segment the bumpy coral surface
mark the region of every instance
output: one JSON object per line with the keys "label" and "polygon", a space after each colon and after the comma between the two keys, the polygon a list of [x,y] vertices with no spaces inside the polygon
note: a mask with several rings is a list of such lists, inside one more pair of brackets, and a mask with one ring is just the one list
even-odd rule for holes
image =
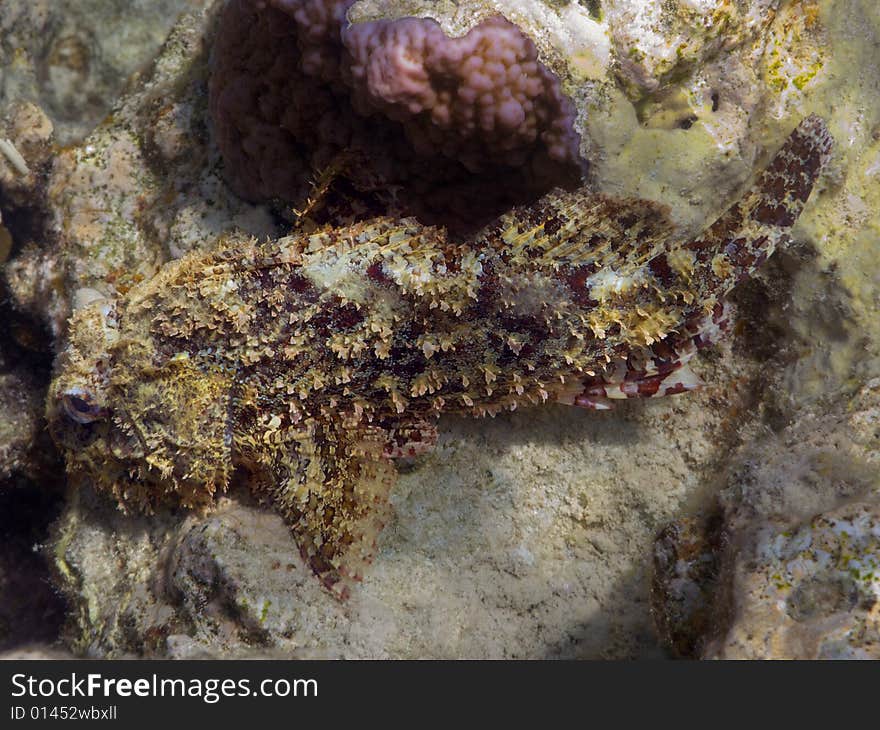
{"label": "bumpy coral surface", "polygon": [[306,560],[325,585],[344,597],[372,557],[377,533],[387,518],[387,497],[395,475],[393,459],[421,453],[434,444],[433,420],[444,410],[480,416],[552,400],[592,408],[607,408],[614,399],[682,393],[700,384],[686,365],[690,356],[713,341],[726,326],[725,296],[785,241],[830,154],[831,140],[822,120],[811,116],[796,129],[747,193],[699,237],[681,242],[660,208],[646,201],[614,199],[580,192],[551,194],[532,206],[516,210],[462,243],[452,243],[443,229],[388,218],[261,243],[233,235],[214,250],[185,257],[115,301],[100,299],[74,315],[69,346],[50,392],[49,415],[73,476],[86,476],[125,504],[150,509],[166,499],[200,507],[238,479],[273,502],[291,525]]}
{"label": "bumpy coral surface", "polygon": [[[428,18],[371,21],[348,26],[345,16],[352,0],[279,0],[272,2],[237,0],[225,8],[213,51],[211,106],[217,139],[225,158],[229,182],[248,200],[280,199],[299,204],[307,194],[312,173],[333,164],[343,152],[342,174],[360,190],[383,193],[385,207],[402,205],[427,221],[474,227],[514,203],[535,198],[555,185],[574,185],[581,174],[574,106],[561,91],[559,80],[538,59],[534,42],[502,16],[489,17],[458,39],[447,36],[436,21]],[[384,194],[389,185],[398,189],[393,199]]]}

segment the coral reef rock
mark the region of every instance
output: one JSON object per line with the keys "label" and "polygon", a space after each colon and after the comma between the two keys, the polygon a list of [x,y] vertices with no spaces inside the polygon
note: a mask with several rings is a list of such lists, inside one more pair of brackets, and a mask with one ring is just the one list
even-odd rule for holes
{"label": "coral reef rock", "polygon": [[721,492],[716,512],[704,520],[684,519],[667,527],[655,543],[654,612],[661,635],[679,655],[712,658],[880,658],[880,619],[877,614],[880,586],[880,481],[876,467],[880,456],[880,379],[868,383],[850,402],[848,415],[806,416],[774,437],[745,446],[732,464],[729,486]]}
{"label": "coral reef rock", "polygon": [[0,107],[12,101],[29,100],[43,107],[57,127],[60,141],[65,144],[83,137],[107,112],[129,76],[149,63],[179,13],[204,4],[202,0],[36,0],[21,2],[16,1],[0,3]]}
{"label": "coral reef rock", "polygon": [[25,467],[28,454],[37,436],[38,430],[42,425],[42,393],[36,380],[24,371],[16,370],[7,373],[0,372],[0,480]]}
{"label": "coral reef rock", "polygon": [[607,0],[601,3],[612,41],[616,63],[616,73],[630,94],[636,96],[657,91],[676,77],[686,76],[689,71],[758,38],[775,17],[780,0],[675,0],[659,3]]}
{"label": "coral reef rock", "polygon": [[706,647],[706,656],[722,658],[794,658],[801,659],[880,658],[880,572],[880,503],[856,502],[815,517],[804,523],[765,530],[755,537],[750,550],[741,549],[733,571],[731,591],[737,598],[731,626],[725,635]]}
{"label": "coral reef rock", "polygon": [[0,186],[6,207],[34,207],[40,194],[40,184],[52,151],[50,143],[55,128],[42,109],[29,102],[19,102],[10,105],[0,126]]}
{"label": "coral reef rock", "polygon": [[31,311],[42,301],[42,316],[58,341],[63,338],[66,320],[76,307],[95,298],[125,291],[139,281],[151,278],[165,261],[215,240],[224,231],[239,230],[262,238],[277,232],[267,212],[238,200],[220,179],[216,150],[208,145],[205,84],[206,52],[203,44],[209,15],[207,9],[183,17],[166,41],[150,75],[123,96],[109,116],[79,145],[62,148],[55,157],[44,188],[48,212],[41,238],[34,247],[24,247],[20,261],[10,261],[7,277],[18,308]]}

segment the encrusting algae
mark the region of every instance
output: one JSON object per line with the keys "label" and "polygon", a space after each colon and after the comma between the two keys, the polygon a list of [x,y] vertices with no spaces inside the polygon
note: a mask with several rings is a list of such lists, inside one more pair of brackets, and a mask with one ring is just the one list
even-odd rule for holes
{"label": "encrusting algae", "polygon": [[742,198],[694,240],[681,242],[662,208],[648,201],[595,196],[584,192],[550,193],[532,206],[516,209],[463,242],[452,242],[443,229],[390,217],[263,242],[228,236],[213,251],[194,253],[169,265],[116,300],[98,299],[80,309],[71,320],[69,345],[60,358],[48,405],[52,433],[65,450],[69,473],[115,495],[123,507],[150,510],[166,502],[204,508],[235,480],[242,480],[284,514],[309,565],[326,587],[344,599],[373,556],[379,531],[389,516],[388,494],[395,480],[394,459],[425,452],[437,437],[433,424],[442,411],[481,416],[549,401],[606,409],[613,399],[676,394],[699,386],[686,361],[721,335],[729,323],[725,295],[783,244],[830,154],[831,139],[821,118],[805,118]]}

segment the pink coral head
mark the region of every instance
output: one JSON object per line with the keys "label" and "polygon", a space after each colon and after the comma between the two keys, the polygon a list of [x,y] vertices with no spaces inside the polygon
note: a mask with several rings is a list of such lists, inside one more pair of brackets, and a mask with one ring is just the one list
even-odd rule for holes
{"label": "pink coral head", "polygon": [[309,180],[341,154],[355,152],[362,163],[342,171],[347,182],[358,194],[367,195],[381,207],[371,212],[418,215],[423,221],[462,229],[478,227],[514,204],[527,202],[558,186],[571,187],[579,182],[583,171],[573,105],[563,92],[558,78],[539,61],[535,45],[518,27],[500,15],[484,20],[460,38],[448,37],[433,18],[407,18],[346,25],[346,14],[353,0],[231,0],[223,11],[213,49],[210,97],[214,134],[224,158],[227,179],[239,194],[253,201],[278,200],[299,207],[309,192]]}
{"label": "pink coral head", "polygon": [[526,150],[537,154],[541,148],[562,165],[579,166],[579,137],[574,130],[575,112],[573,104],[561,92],[558,78],[538,61],[536,46],[517,26],[499,15],[483,21],[461,38],[449,38],[435,20],[423,18],[373,21],[350,26],[342,32],[343,44],[351,57],[346,79],[353,93],[356,108],[366,111],[378,111],[401,123],[410,140],[432,139],[444,155],[460,159],[470,171],[511,163],[519,166]]}

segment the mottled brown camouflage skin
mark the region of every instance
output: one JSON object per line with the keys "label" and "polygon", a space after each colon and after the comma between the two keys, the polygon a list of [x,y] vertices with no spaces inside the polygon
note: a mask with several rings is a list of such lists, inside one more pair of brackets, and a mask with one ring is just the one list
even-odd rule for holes
{"label": "mottled brown camouflage skin", "polygon": [[116,301],[99,300],[77,313],[49,396],[49,415],[55,437],[65,448],[70,472],[113,494],[125,506],[150,510],[166,500],[200,508],[236,479],[242,479],[277,506],[290,523],[306,560],[327,586],[343,597],[373,554],[377,535],[387,517],[387,495],[395,477],[392,458],[417,453],[432,444],[434,418],[449,410],[481,416],[550,400],[604,408],[612,398],[676,394],[699,384],[685,366],[688,356],[717,337],[726,317],[722,301],[731,288],[771,254],[799,214],[828,155],[831,142],[821,121],[813,116],[802,123],[744,197],[694,241],[678,242],[662,209],[649,202],[570,193],[551,194],[529,208],[516,210],[462,244],[449,241],[444,231],[407,220],[382,219],[261,243],[235,237],[220,241],[215,250],[181,259]]}

